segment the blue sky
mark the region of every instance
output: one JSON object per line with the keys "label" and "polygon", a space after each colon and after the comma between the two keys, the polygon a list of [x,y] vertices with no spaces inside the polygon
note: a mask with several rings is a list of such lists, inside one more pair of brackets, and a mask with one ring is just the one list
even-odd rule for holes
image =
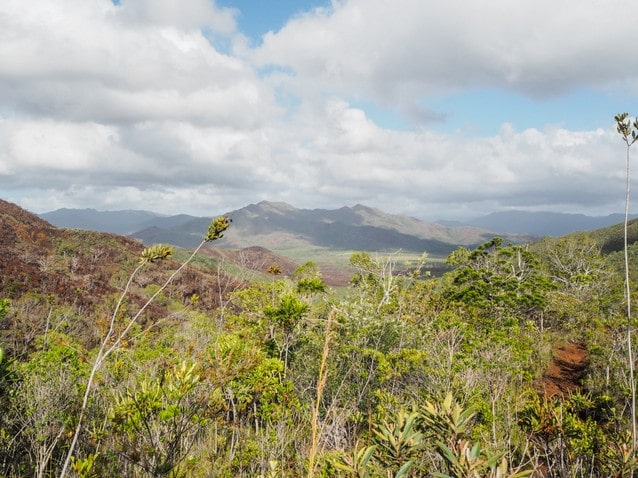
{"label": "blue sky", "polygon": [[627,46],[634,44],[638,10],[630,0],[591,2],[536,0],[473,2],[462,0],[435,3],[412,0],[261,1],[257,0],[69,0],[65,2],[5,0],[0,25],[5,37],[0,47],[0,188],[3,197],[38,213],[62,207],[92,207],[98,209],[145,209],[168,213],[215,214],[263,200],[284,201],[301,208],[329,208],[360,203],[426,219],[459,219],[512,208],[601,215],[623,210],[624,149],[612,123],[615,113],[638,110],[638,63],[627,60]]}
{"label": "blue sky", "polygon": [[270,31],[277,31],[283,27],[289,19],[319,7],[330,7],[330,2],[311,0],[277,0],[273,1],[261,0],[221,0],[216,3],[221,7],[226,7],[235,9],[239,12],[236,18],[239,30],[251,39],[254,45],[261,43],[262,36]]}
{"label": "blue sky", "polygon": [[496,134],[503,123],[510,123],[519,129],[544,127],[549,125],[558,126],[574,130],[593,129],[611,124],[615,114],[628,108],[621,96],[585,88],[546,98],[534,98],[515,92],[491,89],[482,89],[469,91],[433,99],[430,105],[435,109],[445,113],[445,120],[433,127],[442,131],[469,130],[481,135]]}

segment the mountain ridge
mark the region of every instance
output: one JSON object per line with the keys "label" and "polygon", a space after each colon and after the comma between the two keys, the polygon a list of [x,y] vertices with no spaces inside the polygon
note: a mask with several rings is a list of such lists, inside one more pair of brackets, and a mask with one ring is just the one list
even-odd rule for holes
{"label": "mountain ridge", "polygon": [[[299,209],[284,202],[261,201],[226,213],[234,222],[234,226],[219,243],[220,247],[242,248],[259,245],[272,250],[295,248],[320,248],[346,250],[390,250],[427,251],[434,254],[446,255],[460,245],[474,245],[490,239],[495,233],[485,229],[470,225],[450,227],[435,223],[430,223],[408,216],[385,213],[381,210],[360,204],[333,209]],[[139,229],[127,234],[141,240],[146,244],[163,242],[185,247],[193,247],[200,242],[210,218],[185,215],[162,217],[147,212],[138,224]],[[81,214],[64,209],[63,214],[57,211],[40,215],[57,225],[66,227],[82,225],[77,219],[88,213],[84,209]],[[138,210],[131,213],[122,211],[123,220],[117,226],[120,232],[125,226],[132,229],[131,218],[140,215]],[[514,242],[522,242],[532,239],[530,235],[509,235],[505,238]],[[90,226],[100,218],[101,212],[88,211],[95,216],[85,222]],[[103,226],[116,230],[112,223],[113,211]]]}
{"label": "mountain ridge", "polygon": [[[220,247],[248,247],[257,245],[276,250],[298,247],[307,247],[366,250],[387,250],[391,249],[422,250],[437,254],[445,254],[458,245],[472,246],[499,234],[512,242],[524,242],[545,236],[562,236],[579,230],[588,231],[617,224],[623,220],[623,214],[612,214],[605,216],[548,212],[533,212],[517,210],[496,212],[462,222],[446,221],[426,222],[411,216],[386,213],[380,209],[359,203],[334,209],[299,209],[285,202],[261,201],[224,213],[235,220],[235,226],[220,243]],[[55,226],[85,229],[128,235],[147,243],[165,242],[184,247],[192,247],[199,243],[211,217],[200,217],[187,214],[167,215],[142,210],[100,211],[93,209],[73,209],[65,208],[38,215]]]}
{"label": "mountain ridge", "polygon": [[[260,201],[225,214],[232,216],[246,211],[247,219],[268,218],[267,213],[283,216],[287,214],[309,214],[325,222],[348,221],[355,225],[380,226],[378,218],[393,219],[392,228],[407,229],[409,234],[413,228],[419,229],[418,237],[467,245],[473,241],[458,240],[458,235],[466,231],[469,236],[476,233],[476,228],[484,230],[486,238],[489,234],[510,235],[523,235],[528,237],[560,236],[581,230],[588,231],[610,226],[622,222],[624,215],[619,213],[602,216],[590,216],[583,214],[515,210],[495,212],[463,221],[440,220],[427,222],[411,216],[386,213],[380,209],[358,203],[353,206],[343,206],[337,209],[298,209],[286,202]],[[155,234],[169,238],[176,234],[175,229],[194,221],[188,228],[199,228],[201,223],[211,218],[184,214],[168,215],[142,210],[99,211],[91,208],[81,209],[62,208],[57,210],[40,214],[40,217],[59,227],[86,229],[133,236],[145,240],[152,240]],[[185,241],[192,245],[197,231],[191,231],[193,237]],[[631,218],[638,217],[635,213]]]}

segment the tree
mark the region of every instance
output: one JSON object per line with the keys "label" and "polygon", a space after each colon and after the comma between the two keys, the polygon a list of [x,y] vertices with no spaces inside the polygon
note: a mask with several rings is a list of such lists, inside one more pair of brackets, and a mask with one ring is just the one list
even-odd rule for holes
{"label": "tree", "polygon": [[[287,371],[289,360],[289,353],[292,345],[293,337],[295,330],[309,310],[308,304],[302,301],[293,295],[285,295],[281,300],[279,304],[275,307],[267,307],[264,312],[267,317],[283,332],[283,343],[279,350],[280,357],[283,361]],[[273,335],[272,340],[276,339]]]}
{"label": "tree", "polygon": [[502,238],[496,237],[471,251],[462,247],[452,253],[447,259],[447,263],[457,268],[452,274],[453,282],[447,293],[448,298],[452,301],[483,312],[486,317],[491,318],[504,319],[513,317],[526,318],[532,313],[541,309],[544,304],[544,292],[551,287],[551,283],[542,275],[538,259],[527,247],[509,244],[505,246]]}
{"label": "tree", "polygon": [[352,255],[349,260],[350,264],[357,271],[351,280],[351,284],[361,289],[363,292],[377,297],[376,313],[379,313],[383,307],[391,303],[393,294],[397,287],[396,264],[398,252],[387,256],[381,256],[377,255],[373,256],[366,252],[357,252]]}
{"label": "tree", "polygon": [[326,285],[321,276],[321,273],[316,265],[313,261],[309,261],[299,267],[293,272],[292,279],[297,285],[297,291],[301,294],[305,294],[309,295],[313,294],[322,293],[326,291]]}
{"label": "tree", "polygon": [[541,331],[546,326],[565,329],[570,328],[576,329],[600,315],[617,297],[616,277],[606,258],[601,252],[601,245],[591,235],[584,233],[577,233],[558,238],[545,238],[531,246],[543,266],[543,273],[553,285],[553,289],[546,294],[546,304],[542,314]]}
{"label": "tree", "polygon": [[28,456],[33,468],[33,476],[40,477],[47,476],[49,469],[60,465],[64,442],[71,430],[74,416],[78,411],[82,390],[78,385],[86,378],[86,365],[82,359],[84,350],[68,336],[52,332],[47,345],[41,350],[31,355],[29,361],[18,365],[16,372],[19,378],[11,394],[10,406],[5,412],[16,420],[18,432],[16,438]]}

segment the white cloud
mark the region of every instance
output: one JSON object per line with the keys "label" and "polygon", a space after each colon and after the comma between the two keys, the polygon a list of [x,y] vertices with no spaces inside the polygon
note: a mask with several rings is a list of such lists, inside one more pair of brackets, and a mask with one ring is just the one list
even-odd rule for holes
{"label": "white cloud", "polygon": [[[405,132],[380,127],[358,103],[375,102],[413,117],[434,115],[423,100],[439,92],[482,86],[511,88],[537,96],[550,95],[580,85],[637,84],[638,68],[619,46],[631,38],[638,19],[629,1],[551,3],[547,0],[437,3],[403,0],[354,0],[334,3],[333,9],[318,9],[291,20],[281,31],[266,35],[262,47],[249,51],[230,11],[217,8],[210,0],[122,0],[120,7],[107,0],[29,1],[6,0],[0,13],[0,188],[7,197],[39,212],[60,207],[132,208],[201,214],[226,211],[263,199],[287,201],[298,207],[338,207],[359,202],[423,217],[451,217],[513,206],[572,211],[615,211],[622,202],[624,169],[622,144],[612,128],[579,131],[543,126],[518,130],[507,123],[494,136],[436,132],[424,126]],[[216,48],[213,37],[243,46],[231,54]],[[271,76],[266,73],[268,64],[280,65]]]}
{"label": "white cloud", "polygon": [[233,11],[229,9],[218,9],[211,0],[190,0],[186,1],[174,0],[123,0],[119,10],[122,18],[126,21],[132,21],[144,26],[152,25],[175,27],[185,30],[197,30],[201,28],[210,28],[223,34],[230,34],[235,31],[236,25]]}
{"label": "white cloud", "polygon": [[[300,207],[337,207],[358,202],[375,205],[395,212],[409,212],[424,217],[455,217],[463,205],[487,203],[496,208],[523,206],[530,208],[576,210],[613,208],[621,203],[623,174],[622,147],[613,129],[574,133],[563,129],[517,131],[507,126],[496,136],[484,138],[456,138],[426,131],[414,132],[385,131],[371,123],[361,111],[341,105],[326,107],[330,115],[299,118],[295,128],[284,131],[276,127],[249,132],[208,129],[177,123],[144,123],[131,128],[106,127],[96,124],[61,124],[51,122],[0,124],[8,155],[0,158],[0,182],[4,191],[26,186],[52,190],[75,199],[74,206],[130,207],[134,204],[154,205],[149,209],[203,213],[214,205],[235,208],[261,199],[286,200]],[[13,164],[5,157],[20,157],[19,167]],[[420,210],[409,211],[406,204],[420,204]],[[447,204],[433,211],[434,204]]]}
{"label": "white cloud", "polygon": [[[205,25],[224,33],[233,33],[234,23],[228,13],[215,10],[210,2],[199,0],[181,2],[162,0],[162,8],[154,8],[155,2],[129,0],[116,7],[109,1],[70,1],[63,4],[45,0],[26,2],[10,1],[0,18],[0,101],[4,108],[36,116],[47,116],[76,121],[127,122],[151,119],[180,119],[185,121],[250,127],[270,116],[277,114],[277,108],[271,92],[244,62],[215,50],[198,28]],[[131,15],[137,23],[129,23]]]}
{"label": "white cloud", "polygon": [[372,96],[385,105],[401,103],[407,111],[420,97],[472,87],[504,87],[540,97],[559,93],[577,85],[603,86],[627,81],[636,92],[638,64],[628,61],[627,50],[634,42],[638,11],[630,0],[612,0],[605,2],[555,2],[548,0],[469,2],[461,0],[434,3],[418,0],[351,0],[334,3],[334,11],[311,13],[291,21],[280,31],[266,35],[262,46],[255,51],[254,59],[262,64],[278,64],[292,68],[295,75],[287,78],[287,87],[296,87],[301,94],[326,90],[349,97]]}

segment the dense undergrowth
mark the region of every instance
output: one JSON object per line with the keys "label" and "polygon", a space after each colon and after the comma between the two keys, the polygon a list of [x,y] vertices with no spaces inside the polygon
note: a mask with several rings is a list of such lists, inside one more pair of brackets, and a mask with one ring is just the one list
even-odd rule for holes
{"label": "dense undergrowth", "polygon": [[[115,275],[111,297],[88,316],[35,291],[0,303],[3,344],[0,362],[0,476],[59,476],[74,437],[70,468],[76,476],[301,477],[513,477],[517,476],[586,477],[632,476],[637,465],[629,434],[630,390],[624,346],[626,323],[619,253],[605,248],[600,238],[582,234],[516,247],[495,239],[472,250],[460,248],[447,259],[454,270],[434,279],[419,268],[397,275],[393,258],[362,253],[352,255],[353,279],[346,291],[328,289],[312,262],[300,267],[291,278],[280,278],[274,265],[270,280],[237,281],[236,287],[211,292],[218,297],[215,309],[202,304],[200,296],[159,290],[172,271],[149,259],[139,272],[144,280],[131,283],[135,293],[152,299],[159,307],[131,325],[143,302],[125,300],[118,306],[124,277]],[[587,350],[587,362],[574,387],[550,394],[544,384],[557,346],[574,343]],[[96,371],[86,406],[81,405],[102,342],[109,348],[128,326],[128,331]]]}

